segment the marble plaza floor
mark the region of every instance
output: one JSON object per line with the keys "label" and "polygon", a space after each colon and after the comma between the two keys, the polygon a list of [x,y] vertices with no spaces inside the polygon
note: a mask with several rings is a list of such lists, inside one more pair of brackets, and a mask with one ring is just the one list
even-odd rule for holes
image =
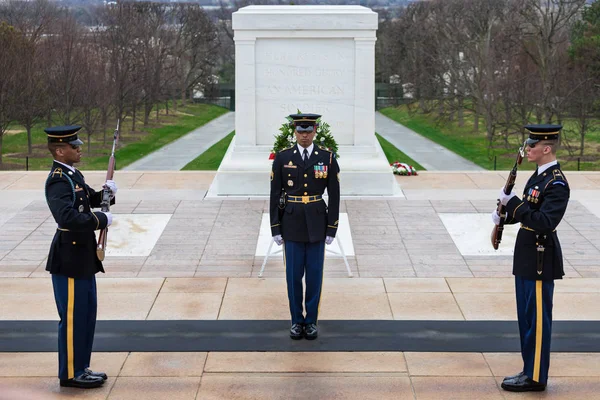
{"label": "marble plaza floor", "polygon": [[[553,353],[549,391],[536,395],[511,395],[498,388],[503,376],[520,370],[520,355],[514,351],[464,351],[450,346],[442,351],[339,351],[313,352],[309,341],[288,351],[191,351],[187,352],[121,351],[95,352],[92,367],[106,370],[110,377],[103,389],[84,391],[60,389],[56,377],[56,352],[34,352],[22,347],[0,351],[0,399],[7,399],[356,399],[406,399],[600,398],[600,353],[566,351]],[[393,199],[355,198],[342,200],[341,209],[348,221],[342,242],[354,278],[348,278],[342,257],[327,255],[320,317],[324,327],[343,321],[504,321],[511,327],[516,318],[511,264],[515,230],[507,229],[500,251],[491,250],[489,236],[492,226],[489,216],[507,172],[424,172],[415,177],[397,177],[405,197]],[[269,258],[262,278],[257,278],[265,253],[261,230],[269,202],[263,198],[203,199],[215,173],[207,172],[141,172],[117,171],[115,178],[119,186],[114,225],[109,231],[109,250],[105,265],[107,273],[98,275],[100,321],[234,321],[287,320],[288,314],[283,261],[278,253]],[[0,172],[0,328],[10,320],[40,324],[57,319],[50,280],[44,269],[48,248],[56,226],[45,203],[43,189],[46,172]],[[554,320],[577,323],[600,321],[600,172],[567,172],[572,191],[570,206],[558,230],[564,253],[566,278],[556,283]],[[86,178],[90,186],[100,186],[105,174],[87,171]],[[322,331],[319,346],[335,340]],[[521,188],[528,175],[521,173],[516,186]]]}

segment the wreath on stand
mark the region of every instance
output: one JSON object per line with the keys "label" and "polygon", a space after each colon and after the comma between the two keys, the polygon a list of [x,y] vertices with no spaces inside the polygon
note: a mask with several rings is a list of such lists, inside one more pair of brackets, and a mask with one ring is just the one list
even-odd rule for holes
{"label": "wreath on stand", "polygon": [[[275,135],[275,141],[268,159],[274,159],[276,153],[282,150],[296,145],[295,129],[293,119],[288,116],[285,123],[283,123],[279,129],[279,134]],[[316,131],[316,135],[314,140],[314,144],[327,150],[333,152],[336,158],[339,158],[338,145],[330,131],[330,125],[319,118],[317,121],[318,126]],[[301,110],[298,110],[297,114],[301,114]]]}

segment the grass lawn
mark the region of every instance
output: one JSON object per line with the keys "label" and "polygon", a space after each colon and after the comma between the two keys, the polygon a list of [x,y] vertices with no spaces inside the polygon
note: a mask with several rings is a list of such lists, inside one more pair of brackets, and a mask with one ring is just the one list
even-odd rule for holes
{"label": "grass lawn", "polygon": [[[521,144],[516,136],[509,141],[509,148],[500,146],[489,148],[485,132],[473,133],[473,118],[465,112],[465,127],[460,127],[454,122],[443,125],[438,124],[434,113],[427,114],[411,113],[406,106],[383,108],[381,113],[467,159],[488,170],[494,170],[494,158],[496,158],[496,170],[510,170],[514,164],[518,148]],[[580,170],[600,170],[600,130],[588,132],[586,139],[585,156],[581,158]],[[570,156],[565,148],[558,151],[558,159],[563,169],[568,170],[577,170],[577,160],[579,156]],[[525,161],[518,169],[533,170],[535,166]],[[565,121],[563,132],[574,128],[574,121]]]}
{"label": "grass lawn", "polygon": [[[121,122],[121,134],[118,149],[116,153],[117,169],[124,167],[188,133],[198,127],[227,112],[227,109],[212,105],[191,103],[184,106],[179,106],[176,114],[171,108],[168,116],[162,109],[158,123],[154,111],[151,116],[151,122],[145,128],[140,120],[136,120],[136,131],[132,132],[132,121],[130,116]],[[112,146],[113,131],[116,121],[110,121],[109,126],[110,131],[106,133],[107,143],[103,143],[103,135],[99,132],[88,137],[83,130],[79,132],[81,138],[85,143],[82,147],[83,152],[82,161],[77,167],[86,170],[106,170]],[[3,164],[0,164],[0,169],[25,170],[27,151],[27,140],[26,133],[22,127],[16,126],[11,126],[11,132],[3,137]],[[41,123],[32,129],[33,154],[29,155],[29,170],[46,170],[50,168],[52,161],[52,157],[48,151],[46,135],[43,130],[47,124]],[[88,153],[88,142],[91,138],[91,154]]]}
{"label": "grass lawn", "polygon": [[376,136],[382,148],[387,159],[390,164],[397,161],[408,164],[416,168],[417,172],[425,170],[419,163],[409,157],[385,139],[376,133]]}
{"label": "grass lawn", "polygon": [[[231,133],[211,147],[194,160],[185,166],[182,170],[217,170],[233,138],[235,132],[231,132]],[[375,134],[378,139],[387,158],[390,163],[397,161],[404,162],[415,167],[419,171],[425,170],[422,166],[410,158],[379,135]]]}
{"label": "grass lawn", "polygon": [[221,140],[212,146],[195,159],[182,168],[182,170],[218,170],[221,162],[234,136],[235,130]]}
{"label": "grass lawn", "polygon": [[[235,132],[231,132],[231,133],[211,147],[194,160],[185,166],[182,170],[217,170],[227,150]],[[375,134],[387,158],[390,163],[397,161],[403,162],[413,166],[419,171],[426,170],[420,165],[379,135]]]}

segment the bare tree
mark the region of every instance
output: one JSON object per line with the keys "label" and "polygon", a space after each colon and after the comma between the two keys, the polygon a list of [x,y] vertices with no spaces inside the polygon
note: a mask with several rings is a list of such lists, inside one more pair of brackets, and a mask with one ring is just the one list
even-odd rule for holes
{"label": "bare tree", "polygon": [[94,30],[87,34],[85,40],[82,44],[82,49],[86,56],[80,62],[80,74],[75,82],[75,91],[77,95],[76,105],[80,112],[82,129],[87,135],[87,140],[88,154],[92,153],[91,142],[91,136],[96,133],[100,124],[102,123],[106,124],[106,115],[102,112],[106,109],[103,107],[107,97],[104,92],[110,89],[110,81],[108,71],[108,57],[105,57],[104,50],[101,44],[101,36],[102,32],[98,30]]}
{"label": "bare tree", "polygon": [[142,95],[140,99],[144,107],[144,126],[148,125],[150,113],[154,107],[159,105],[164,71],[168,54],[169,54],[170,31],[167,26],[167,8],[165,4],[151,3],[133,3],[140,17],[133,22],[135,29],[136,45],[133,50],[139,65],[139,69],[141,74],[140,87]]}
{"label": "bare tree", "polygon": [[522,28],[524,36],[523,48],[536,65],[541,84],[541,90],[540,97],[537,103],[539,122],[551,122],[555,111],[553,107],[555,87],[560,68],[560,55],[566,51],[568,43],[568,32],[585,3],[585,0],[513,0],[512,5],[523,18]]}
{"label": "bare tree", "polygon": [[405,86],[410,88],[407,95],[418,101],[419,110],[426,113],[432,111],[432,105],[437,103],[437,99],[441,98],[443,93],[442,81],[444,70],[437,62],[440,52],[439,42],[435,34],[433,13],[435,9],[430,2],[413,3],[408,7],[400,20],[394,25],[393,34],[398,39],[395,51],[397,55],[394,59],[398,64],[397,68],[398,74]]}
{"label": "bare tree", "polygon": [[34,43],[38,43],[49,30],[52,25],[56,23],[59,14],[59,10],[55,3],[45,0],[35,0],[31,1],[19,0],[8,0],[0,12],[0,16],[8,23],[13,26],[26,37],[29,42]]}
{"label": "bare tree", "polygon": [[87,32],[84,27],[80,26],[67,10],[63,10],[57,28],[45,42],[44,54],[42,54],[47,63],[47,77],[51,104],[59,121],[64,124],[70,124],[79,119],[76,106],[78,92],[76,84],[81,78],[82,71],[81,62],[87,55],[82,45]]}
{"label": "bare tree", "polygon": [[31,130],[34,125],[42,119],[48,108],[48,91],[47,82],[43,74],[43,61],[38,53],[41,43],[44,39],[44,35],[58,18],[58,9],[56,5],[46,0],[36,0],[31,2],[10,0],[5,5],[0,12],[3,18],[23,35],[24,46],[18,56],[20,68],[16,71],[18,75],[16,82],[17,86],[15,104],[15,120],[25,127],[27,133],[28,153],[32,154],[32,141]]}
{"label": "bare tree", "polygon": [[133,50],[135,46],[134,26],[133,22],[139,17],[131,3],[120,3],[101,9],[99,13],[99,20],[105,30],[103,44],[110,57],[109,63],[111,83],[111,93],[115,96],[112,102],[117,118],[123,119],[129,109],[133,107],[139,75],[135,71],[137,60],[135,60]]}
{"label": "bare tree", "polygon": [[[572,154],[574,146],[578,151],[579,156],[584,156],[585,148],[585,141],[587,134],[598,126],[598,119],[600,116],[600,106],[597,104],[600,99],[600,88],[596,85],[594,85],[593,72],[583,65],[570,63],[568,72],[565,75],[562,87],[565,92],[566,104],[565,110],[574,121],[574,130],[567,127],[563,128],[562,143]],[[570,145],[569,134],[574,134],[578,142],[576,146]]]}
{"label": "bare tree", "polygon": [[2,139],[10,124],[14,118],[15,108],[16,84],[18,65],[18,55],[22,50],[25,45],[22,34],[13,27],[4,22],[0,22],[0,54],[3,54],[0,58],[0,164],[2,164]]}
{"label": "bare tree", "polygon": [[37,45],[26,40],[18,56],[20,65],[16,72],[15,109],[14,116],[15,120],[23,126],[27,133],[28,153],[32,154],[32,136],[31,132],[34,125],[43,120],[48,109],[49,97],[48,81],[44,75],[43,59],[38,56]]}
{"label": "bare tree", "polygon": [[174,45],[174,58],[179,84],[179,90],[181,99],[184,105],[187,98],[191,96],[193,89],[199,86],[206,85],[213,73],[216,62],[214,55],[222,43],[218,40],[216,28],[207,15],[199,5],[191,4],[182,4],[173,11],[178,30],[175,35],[176,39]]}

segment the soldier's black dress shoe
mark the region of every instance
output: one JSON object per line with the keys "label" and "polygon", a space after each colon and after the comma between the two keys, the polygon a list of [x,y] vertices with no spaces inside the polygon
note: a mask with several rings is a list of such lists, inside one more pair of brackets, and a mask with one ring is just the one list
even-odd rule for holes
{"label": "soldier's black dress shoe", "polygon": [[534,381],[526,376],[527,375],[522,374],[521,376],[511,380],[507,380],[502,382],[501,386],[504,390],[514,392],[542,391],[546,390],[546,384],[542,384]]}
{"label": "soldier's black dress shoe", "polygon": [[65,380],[61,379],[60,382],[60,386],[65,387],[71,387],[88,389],[91,388],[96,388],[101,386],[104,384],[104,380],[101,378],[92,376],[84,372],[84,373],[74,378]]}
{"label": "soldier's black dress shoe", "polygon": [[301,324],[292,324],[291,328],[290,329],[290,335],[291,339],[295,340],[299,340],[302,339],[303,335],[303,325]]}
{"label": "soldier's black dress shoe", "polygon": [[522,371],[515,375],[509,376],[508,376],[503,379],[503,382],[514,380],[521,377],[524,373],[523,371]]}
{"label": "soldier's black dress shoe", "polygon": [[95,377],[99,377],[103,379],[105,381],[108,379],[107,374],[103,372],[95,372],[91,370],[88,368],[87,368],[83,371],[86,373],[91,376]]}
{"label": "soldier's black dress shoe", "polygon": [[316,324],[307,324],[304,329],[304,335],[307,340],[313,340],[317,338],[318,336],[318,329]]}

